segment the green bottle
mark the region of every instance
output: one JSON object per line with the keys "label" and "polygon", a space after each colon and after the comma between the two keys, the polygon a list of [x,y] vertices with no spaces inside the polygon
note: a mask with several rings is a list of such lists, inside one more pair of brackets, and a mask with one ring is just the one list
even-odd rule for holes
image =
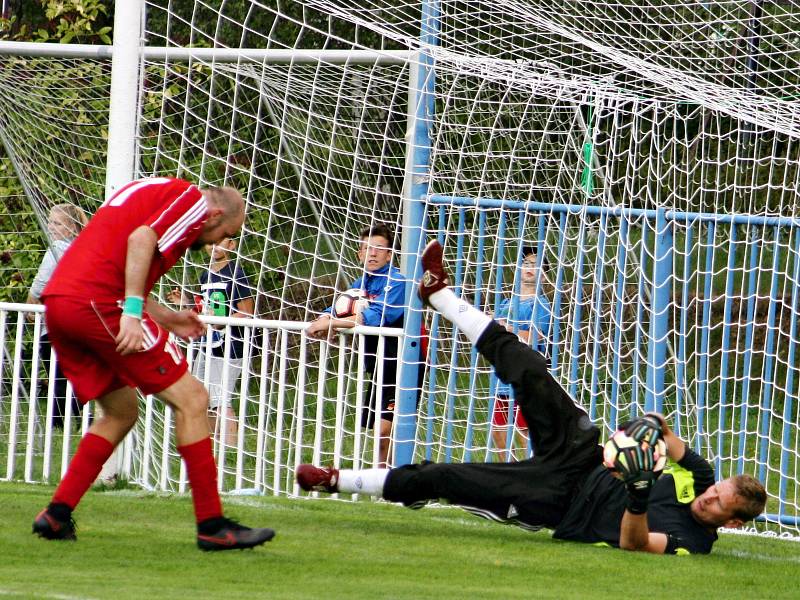
{"label": "green bottle", "polygon": [[210,311],[212,315],[226,317],[226,299],[225,294],[221,291],[214,291],[210,294],[209,299]]}

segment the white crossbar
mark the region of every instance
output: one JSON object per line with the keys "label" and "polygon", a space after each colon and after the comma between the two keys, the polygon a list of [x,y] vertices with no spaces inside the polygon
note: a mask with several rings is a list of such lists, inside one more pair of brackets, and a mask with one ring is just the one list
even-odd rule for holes
{"label": "white crossbar", "polygon": [[[273,64],[315,64],[319,63],[336,64],[405,64],[417,54],[411,51],[376,50],[322,50],[300,49],[262,49],[156,47],[143,46],[140,52],[145,60],[178,62],[201,61],[227,63],[250,62]],[[113,58],[113,49],[112,45],[60,44],[30,42],[0,41],[0,55],[39,57],[107,59]]]}

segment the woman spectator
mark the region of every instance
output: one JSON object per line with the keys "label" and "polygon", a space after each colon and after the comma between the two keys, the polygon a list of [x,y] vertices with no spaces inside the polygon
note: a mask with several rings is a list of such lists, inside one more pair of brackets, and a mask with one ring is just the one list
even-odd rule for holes
{"label": "woman spectator", "polygon": [[[39,267],[29,292],[27,300],[27,304],[41,304],[40,297],[55,268],[58,261],[74,239],[86,224],[88,220],[83,210],[76,206],[68,204],[59,204],[52,207],[49,213],[47,227],[50,245]],[[53,427],[63,428],[64,418],[66,410],[67,380],[56,362],[55,374],[53,411],[51,416]],[[48,374],[51,355],[51,348],[44,319],[41,321],[40,354]],[[72,402],[72,415],[79,415],[80,405],[74,396]]]}

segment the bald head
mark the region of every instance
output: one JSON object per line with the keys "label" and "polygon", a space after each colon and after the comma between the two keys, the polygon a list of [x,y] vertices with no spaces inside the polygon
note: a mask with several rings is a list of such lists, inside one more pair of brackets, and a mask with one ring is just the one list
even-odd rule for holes
{"label": "bald head", "polygon": [[202,191],[211,208],[218,208],[222,210],[224,218],[233,220],[240,219],[240,226],[243,221],[244,215],[244,201],[240,193],[235,189],[231,187],[213,187]]}
{"label": "bald head", "polygon": [[236,189],[229,187],[212,187],[201,190],[208,206],[209,216],[196,243],[200,247],[206,244],[215,244],[224,239],[236,236],[241,229],[244,219],[244,201],[241,195]]}

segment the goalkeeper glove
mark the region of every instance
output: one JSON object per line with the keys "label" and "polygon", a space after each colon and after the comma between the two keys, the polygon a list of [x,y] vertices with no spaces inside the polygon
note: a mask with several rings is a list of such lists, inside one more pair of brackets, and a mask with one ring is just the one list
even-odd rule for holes
{"label": "goalkeeper glove", "polygon": [[620,449],[615,460],[615,469],[620,476],[626,487],[628,494],[627,510],[633,514],[641,514],[646,513],[651,490],[662,471],[653,471],[655,464],[654,448],[651,446],[644,448],[640,445]]}
{"label": "goalkeeper glove", "polygon": [[624,428],[624,433],[639,442],[645,441],[651,446],[655,445],[659,439],[662,439],[663,433],[661,421],[658,415],[654,413],[648,413],[643,416],[636,419],[628,423]]}
{"label": "goalkeeper glove", "polygon": [[626,507],[629,512],[637,515],[644,514],[647,510],[650,493],[658,478],[662,472],[646,471],[641,471],[638,475],[625,482],[626,487],[628,494],[628,499]]}

